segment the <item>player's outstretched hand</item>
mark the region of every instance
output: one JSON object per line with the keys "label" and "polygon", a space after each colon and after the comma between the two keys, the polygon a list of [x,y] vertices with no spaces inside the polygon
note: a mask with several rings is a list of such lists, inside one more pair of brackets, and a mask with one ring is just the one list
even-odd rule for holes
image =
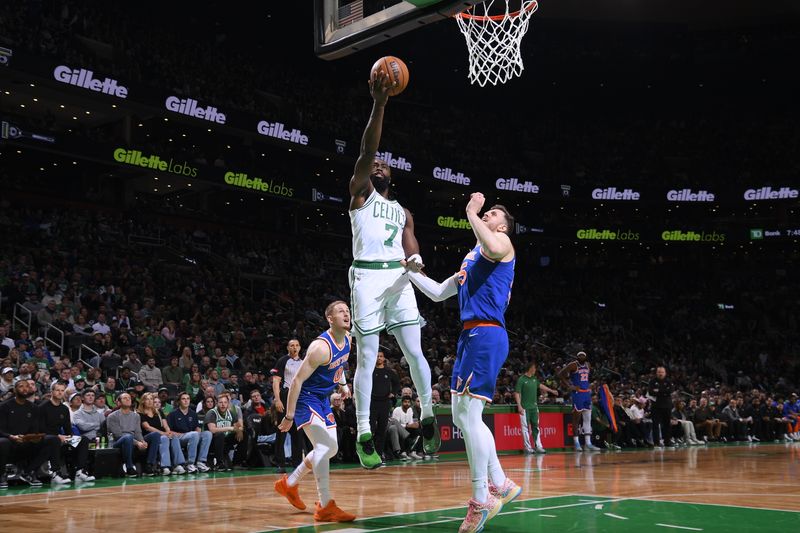
{"label": "player's outstretched hand", "polygon": [[368,83],[369,83],[370,93],[377,104],[384,105],[387,103],[389,95],[389,90],[393,87],[394,83],[391,81],[389,76],[383,70],[379,70],[374,73]]}
{"label": "player's outstretched hand", "polygon": [[278,427],[278,429],[282,432],[286,432],[290,430],[292,426],[293,422],[293,420],[288,419],[284,417],[280,423]]}
{"label": "player's outstretched hand", "polygon": [[418,254],[413,254],[406,259],[400,261],[401,265],[407,270],[415,273],[419,273],[424,268],[424,264],[420,255]]}
{"label": "player's outstretched hand", "polygon": [[478,214],[482,208],[485,202],[485,198],[483,194],[479,192],[470,194],[470,199],[466,207],[467,214],[471,213]]}

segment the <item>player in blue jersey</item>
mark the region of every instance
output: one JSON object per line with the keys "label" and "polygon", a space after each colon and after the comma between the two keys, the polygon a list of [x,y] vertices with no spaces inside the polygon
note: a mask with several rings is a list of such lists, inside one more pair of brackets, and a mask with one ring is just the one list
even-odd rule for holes
{"label": "player in blue jersey", "polygon": [[313,445],[313,449],[290,475],[285,475],[275,483],[274,488],[294,506],[302,511],[306,507],[299,495],[298,486],[300,480],[312,470],[316,479],[319,496],[314,515],[315,520],[327,522],[347,522],[355,520],[355,515],[342,511],[331,497],[329,483],[329,461],[338,451],[336,425],[329,398],[330,394],[337,386],[341,387],[341,393],[344,398],[351,396],[346,381],[345,371],[350,352],[351,341],[349,332],[351,316],[348,306],[344,301],[335,301],[326,308],[325,315],[330,327],[309,345],[306,357],[297,372],[288,392],[285,415],[278,428],[282,432],[288,431],[294,422],[303,429]]}
{"label": "player in blue jersey", "polygon": [[497,457],[493,434],[483,421],[482,415],[485,404],[492,401],[498,374],[508,355],[508,338],[505,326],[504,314],[509,304],[514,275],[515,252],[509,237],[514,229],[514,220],[505,207],[497,205],[487,210],[481,218],[478,214],[486,201],[482,193],[472,193],[466,208],[467,216],[478,242],[466,256],[458,272],[441,283],[431,280],[409,264],[409,278],[427,296],[435,301],[440,301],[458,294],[463,329],[459,337],[451,384],[453,420],[463,433],[472,479],[472,497],[469,501],[467,515],[459,530],[460,533],[475,533],[481,531],[488,520],[497,514],[504,504],[511,502],[521,493],[521,488],[506,476]]}
{"label": "player in blue jersey", "polygon": [[558,374],[559,378],[564,386],[572,391],[573,413],[573,432],[575,451],[583,451],[580,440],[580,435],[584,435],[584,443],[587,451],[597,451],[601,449],[592,444],[591,439],[592,432],[591,421],[592,406],[591,397],[592,393],[590,383],[590,365],[587,360],[587,354],[581,351],[576,354],[577,359],[564,366]]}

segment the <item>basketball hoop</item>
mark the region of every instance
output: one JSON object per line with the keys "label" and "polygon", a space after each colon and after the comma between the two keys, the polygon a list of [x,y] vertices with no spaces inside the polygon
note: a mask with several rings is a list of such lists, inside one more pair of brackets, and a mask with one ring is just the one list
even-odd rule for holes
{"label": "basketball hoop", "polygon": [[[538,8],[538,0],[521,0],[520,10],[512,11],[509,5],[510,0],[488,0],[478,6],[474,6],[454,16],[466,40],[469,56],[469,78],[471,82],[484,86],[488,83],[495,85],[504,83],[513,77],[520,76],[524,68],[521,53],[521,42],[528,29],[530,18]],[[496,14],[490,14],[494,3],[497,3]],[[503,2],[505,6],[504,12],[500,12]],[[480,9],[482,14],[476,13]]]}

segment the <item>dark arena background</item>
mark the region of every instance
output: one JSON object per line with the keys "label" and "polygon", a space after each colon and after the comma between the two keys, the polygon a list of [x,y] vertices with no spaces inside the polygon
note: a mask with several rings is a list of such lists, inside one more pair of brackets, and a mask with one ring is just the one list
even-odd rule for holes
{"label": "dark arena background", "polygon": [[[410,79],[404,93],[388,98],[377,156],[390,167],[393,195],[411,212],[426,274],[437,281],[452,275],[476,242],[465,208],[474,191],[511,211],[516,278],[505,317],[510,349],[483,415],[505,472],[523,491],[482,527],[489,532],[790,532],[800,525],[800,132],[800,6],[791,1],[541,0],[521,44],[522,72],[501,85],[470,84],[467,46],[452,15],[470,4],[445,1],[314,0],[246,3],[19,0],[0,2],[0,531],[142,531],[457,531],[473,488],[463,434],[451,413],[451,384],[462,325],[456,299],[435,303],[416,292],[442,449],[426,454],[420,442],[418,390],[395,336],[380,334],[386,365],[373,373],[373,415],[384,420],[375,439],[384,466],[370,471],[358,465],[354,399],[332,396],[339,450],[331,459],[330,490],[338,505],[358,518],[349,524],[314,519],[314,474],[299,485],[308,510],[296,510],[272,486],[312,448],[301,432],[279,437],[285,405],[277,399],[290,339],[300,341],[300,356],[328,325],[324,309],[335,300],[351,301],[348,272],[353,262],[349,183],[373,102],[368,84],[372,63],[388,54],[406,61]],[[180,411],[180,392],[198,415],[200,447],[165,436],[147,439],[159,454],[133,448],[134,473],[107,422],[127,394],[145,418],[150,397],[160,402],[163,420]],[[571,390],[558,376],[582,350],[590,363],[592,449],[574,433]],[[213,438],[206,421],[227,397],[242,428]],[[540,446],[526,442],[520,399],[538,402]],[[520,382],[534,361],[539,384],[532,398]],[[346,376],[351,390],[358,359],[354,340]],[[403,397],[411,399],[412,423],[404,427]]]}

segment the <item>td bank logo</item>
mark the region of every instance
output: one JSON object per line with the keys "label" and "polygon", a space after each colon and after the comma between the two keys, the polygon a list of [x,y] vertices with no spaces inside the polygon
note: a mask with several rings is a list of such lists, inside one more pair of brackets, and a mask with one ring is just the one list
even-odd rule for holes
{"label": "td bank logo", "polygon": [[760,240],[764,238],[764,234],[763,229],[750,229],[750,239],[753,240]]}
{"label": "td bank logo", "polygon": [[284,182],[278,183],[273,180],[265,181],[258,177],[251,178],[245,173],[226,172],[224,176],[225,183],[232,186],[252,190],[258,192],[263,192],[279,196],[292,198],[295,191],[291,188],[286,186]]}
{"label": "td bank logo", "polygon": [[624,230],[602,229],[588,228],[590,229],[579,229],[576,234],[577,238],[581,240],[609,240],[632,241],[638,241],[640,238],[640,234],[629,230]]}
{"label": "td bank logo", "polygon": [[172,159],[166,160],[155,154],[145,155],[139,150],[130,150],[123,148],[116,148],[113,153],[114,160],[120,163],[166,172],[172,173],[188,177],[197,177],[197,168],[190,166],[188,162],[176,162]]}

